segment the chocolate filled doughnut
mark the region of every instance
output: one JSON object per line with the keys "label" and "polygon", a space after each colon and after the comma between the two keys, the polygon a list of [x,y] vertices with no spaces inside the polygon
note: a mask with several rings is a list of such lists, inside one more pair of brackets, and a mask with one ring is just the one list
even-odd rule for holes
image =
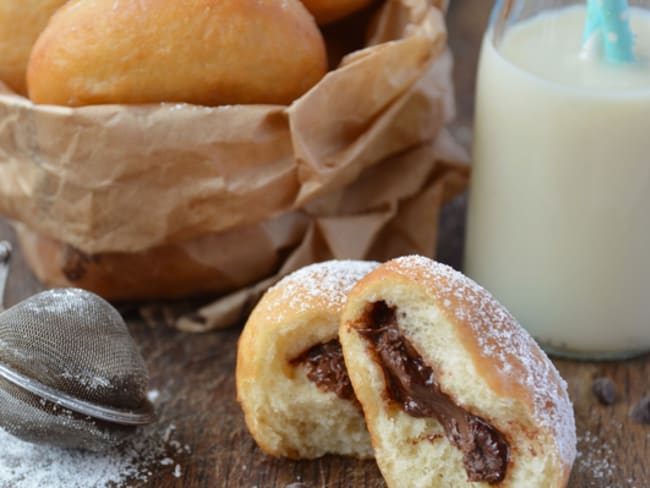
{"label": "chocolate filled doughnut", "polygon": [[378,465],[389,487],[447,487],[478,486],[521,487],[562,487],[566,485],[575,455],[575,426],[573,412],[564,382],[551,362],[532,339],[491,295],[468,278],[450,268],[423,257],[409,256],[388,262],[367,275],[350,293],[341,318],[340,339],[349,375],[357,397],[363,407]]}
{"label": "chocolate filled doughnut", "polygon": [[373,457],[370,441],[361,410],[349,381],[337,335],[341,310],[346,300],[346,293],[366,274],[376,267],[378,263],[359,261],[328,261],[303,268],[285,278],[267,292],[255,308],[245,326],[238,344],[236,378],[238,399],[243,409],[247,426],[260,447],[268,454],[293,458],[314,458],[329,454],[351,455],[361,458]]}

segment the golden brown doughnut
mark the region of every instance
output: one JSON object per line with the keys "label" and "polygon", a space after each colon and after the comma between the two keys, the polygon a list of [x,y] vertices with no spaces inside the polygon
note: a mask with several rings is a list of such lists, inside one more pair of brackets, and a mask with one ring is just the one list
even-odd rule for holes
{"label": "golden brown doughnut", "polygon": [[372,457],[370,441],[361,410],[355,399],[345,369],[337,337],[340,314],[348,292],[360,278],[376,267],[378,263],[359,261],[329,261],[304,267],[290,275],[268,291],[255,308],[245,326],[239,341],[236,374],[238,399],[244,411],[247,426],[260,447],[268,454],[293,458],[314,458],[328,454],[352,455],[363,458]]}
{"label": "golden brown doughnut", "polygon": [[23,95],[27,94],[26,81],[26,72],[29,56],[33,46],[38,36],[45,27],[50,17],[67,0],[2,0],[0,4],[0,79],[16,92]]}
{"label": "golden brown doughnut", "polygon": [[326,24],[342,18],[369,5],[374,0],[302,0],[302,2],[313,15],[316,20],[319,24]]}
{"label": "golden brown doughnut", "polygon": [[[111,301],[180,298],[200,294],[220,294],[232,291],[271,275],[277,265],[277,256],[261,255],[251,256],[240,243],[248,240],[265,239],[264,235],[255,227],[235,229],[195,239],[178,244],[163,245],[145,251],[133,253],[104,253],[89,255],[73,247],[32,231],[23,226],[16,227],[22,252],[29,266],[40,281],[51,287],[79,287],[93,292]],[[224,262],[219,251],[227,250],[228,262]]]}
{"label": "golden brown doughnut", "polygon": [[483,486],[545,488],[566,486],[576,451],[574,415],[564,382],[553,365],[531,337],[491,295],[471,280],[448,267],[419,256],[409,256],[388,262],[367,275],[350,293],[341,317],[340,340],[352,384],[364,411],[378,465],[389,487],[472,487]]}
{"label": "golden brown doughnut", "polygon": [[323,39],[312,17],[298,0],[72,0],[59,10],[39,37],[30,57],[27,77],[29,96],[35,103],[75,106],[118,103],[135,104],[166,102],[183,102],[205,105],[244,104],[288,104],[311,88],[325,74],[327,63]]}

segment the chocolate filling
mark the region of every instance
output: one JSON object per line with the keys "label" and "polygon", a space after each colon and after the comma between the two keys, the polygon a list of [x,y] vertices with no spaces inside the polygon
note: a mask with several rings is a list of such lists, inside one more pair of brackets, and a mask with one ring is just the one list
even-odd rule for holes
{"label": "chocolate filling", "polygon": [[350,381],[344,361],[340,343],[336,338],[328,342],[315,345],[291,361],[291,365],[303,364],[305,368],[308,379],[313,382],[320,388],[325,391],[330,391],[336,393],[340,398],[358,403]]}
{"label": "chocolate filling", "polygon": [[383,300],[369,305],[365,316],[358,326],[358,332],[371,343],[378,362],[384,371],[387,387],[387,394],[390,400],[398,403],[405,412],[414,417],[435,417],[443,427],[447,438],[463,453],[463,463],[469,481],[483,481],[493,484],[504,480],[509,459],[509,444],[503,435],[491,425],[481,418],[471,414],[456,404],[450,396],[441,391],[432,368],[426,365],[418,351],[414,347],[404,336],[399,328],[395,307],[389,307]]}

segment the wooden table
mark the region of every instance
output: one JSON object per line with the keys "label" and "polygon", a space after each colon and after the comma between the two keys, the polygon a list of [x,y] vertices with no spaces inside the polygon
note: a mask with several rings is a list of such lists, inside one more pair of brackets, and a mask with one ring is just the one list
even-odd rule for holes
{"label": "wooden table", "polygon": [[[152,376],[151,388],[160,391],[158,403],[160,428],[174,424],[176,440],[191,447],[191,454],[184,452],[175,456],[175,463],[180,463],[182,475],[179,479],[172,475],[175,465],[153,467],[149,482],[135,486],[168,487],[290,487],[385,487],[376,464],[337,457],[327,457],[316,461],[298,462],[269,458],[257,448],[245,427],[242,414],[235,398],[234,373],[238,328],[201,335],[187,335],[162,327],[150,327],[133,318],[128,325],[141,346]],[[569,385],[576,412],[580,454],[573,471],[570,487],[650,487],[650,427],[634,423],[628,416],[630,406],[650,391],[650,356],[617,363],[593,363],[556,360],[556,364]],[[477,52],[491,2],[483,0],[454,0],[448,14],[451,46],[456,56],[456,81],[459,103],[458,133],[468,139],[473,107],[473,92]],[[13,270],[7,293],[7,305],[11,304],[42,289],[25,265],[18,249],[13,260]],[[440,249],[443,259],[457,266],[462,235],[463,205],[461,200],[445,212],[446,226],[456,235]],[[612,407],[601,406],[591,393],[592,379],[599,376],[609,376],[618,387],[619,399]],[[7,223],[0,220],[0,238],[15,239]]]}

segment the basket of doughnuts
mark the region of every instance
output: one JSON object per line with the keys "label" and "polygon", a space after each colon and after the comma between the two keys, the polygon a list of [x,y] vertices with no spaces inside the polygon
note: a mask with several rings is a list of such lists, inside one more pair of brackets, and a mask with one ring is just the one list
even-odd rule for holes
{"label": "basket of doughnuts", "polygon": [[454,113],[450,55],[446,47],[444,2],[429,0],[181,0],[58,0],[3,1],[0,14],[0,213],[14,222],[26,259],[40,280],[51,286],[79,286],[113,300],[170,299],[206,293],[219,299],[177,324],[186,330],[205,330],[240,319],[244,310],[273,282],[303,265],[332,258],[385,260],[404,253],[434,254],[439,210],[443,203],[464,190],[468,177],[464,153],[446,128]]}

